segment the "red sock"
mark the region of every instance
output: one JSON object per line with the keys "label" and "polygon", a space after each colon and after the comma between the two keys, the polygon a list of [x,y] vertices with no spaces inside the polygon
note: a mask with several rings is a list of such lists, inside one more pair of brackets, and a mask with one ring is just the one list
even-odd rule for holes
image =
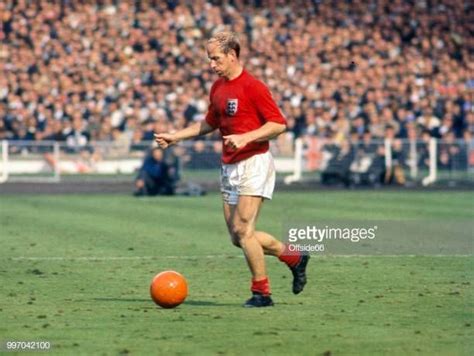
{"label": "red sock", "polygon": [[267,296],[271,294],[270,290],[270,286],[268,277],[264,277],[266,278],[258,280],[252,279],[251,290],[253,292],[261,294],[265,296]]}
{"label": "red sock", "polygon": [[294,267],[299,263],[301,258],[301,254],[297,252],[293,251],[289,251],[288,246],[289,245],[285,245],[285,249],[279,257],[278,257],[280,261],[284,262],[286,264],[290,267]]}

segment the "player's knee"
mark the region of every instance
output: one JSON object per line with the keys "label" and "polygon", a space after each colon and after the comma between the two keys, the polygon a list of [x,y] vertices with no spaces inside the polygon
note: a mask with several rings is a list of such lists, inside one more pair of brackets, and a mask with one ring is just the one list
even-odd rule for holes
{"label": "player's knee", "polygon": [[231,235],[231,240],[232,244],[236,247],[241,248],[240,240],[237,236],[233,235]]}
{"label": "player's knee", "polygon": [[240,242],[238,237],[234,232],[233,226],[232,223],[228,222],[227,223],[227,227],[230,238],[233,245],[240,248],[241,247]]}
{"label": "player's knee", "polygon": [[237,241],[239,245],[239,248],[244,240],[252,237],[252,229],[250,225],[244,222],[237,222],[235,223],[234,223],[231,230],[232,239]]}

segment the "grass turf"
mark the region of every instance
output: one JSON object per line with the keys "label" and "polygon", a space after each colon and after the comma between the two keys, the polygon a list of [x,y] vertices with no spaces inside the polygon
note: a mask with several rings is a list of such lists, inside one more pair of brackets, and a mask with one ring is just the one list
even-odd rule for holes
{"label": "grass turf", "polygon": [[[243,309],[240,304],[248,297],[249,277],[245,261],[227,239],[218,195],[195,198],[178,197],[137,199],[125,196],[2,196],[0,202],[0,273],[2,284],[0,299],[0,342],[11,340],[51,341],[53,353],[64,354],[293,354],[435,354],[473,354],[473,256],[332,256],[313,258],[309,266],[309,285],[299,297],[291,295],[289,270],[274,258],[267,259],[276,307],[256,310]],[[406,220],[414,217],[436,221],[457,219],[460,224],[473,220],[474,193],[410,192],[375,192],[357,192],[277,193],[274,201],[265,205],[260,218],[259,227],[280,236],[282,220],[353,219],[383,219]],[[166,269],[178,270],[187,277],[190,289],[188,300],[175,310],[165,310],[155,306],[148,296],[149,283],[155,274]]]}

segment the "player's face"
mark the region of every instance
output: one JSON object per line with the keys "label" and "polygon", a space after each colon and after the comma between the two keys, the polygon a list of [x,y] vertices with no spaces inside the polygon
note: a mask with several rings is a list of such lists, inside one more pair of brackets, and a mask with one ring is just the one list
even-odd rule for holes
{"label": "player's face", "polygon": [[234,63],[232,54],[226,54],[222,52],[222,51],[216,43],[210,43],[207,47],[208,58],[209,58],[211,69],[215,71],[219,76],[224,77],[228,76],[232,65]]}

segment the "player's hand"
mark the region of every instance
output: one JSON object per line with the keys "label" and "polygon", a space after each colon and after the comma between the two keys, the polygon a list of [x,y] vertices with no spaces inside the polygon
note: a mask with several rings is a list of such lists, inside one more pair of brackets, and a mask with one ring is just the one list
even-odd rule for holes
{"label": "player's hand", "polygon": [[160,133],[156,134],[155,132],[154,136],[155,140],[161,148],[165,149],[174,144],[178,141],[175,136],[175,135],[168,133]]}
{"label": "player's hand", "polygon": [[246,139],[244,135],[226,135],[228,136],[223,136],[224,144],[226,146],[234,150],[237,150],[247,145],[248,144],[248,140]]}

